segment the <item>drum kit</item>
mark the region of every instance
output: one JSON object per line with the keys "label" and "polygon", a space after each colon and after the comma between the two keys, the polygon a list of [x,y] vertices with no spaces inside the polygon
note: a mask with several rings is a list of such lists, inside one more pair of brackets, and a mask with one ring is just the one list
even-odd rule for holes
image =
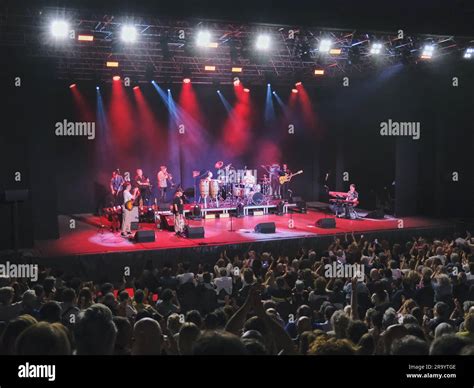
{"label": "drum kit", "polygon": [[[240,203],[246,206],[268,204],[271,198],[271,189],[270,180],[266,175],[257,182],[256,177],[250,174],[250,170],[244,169],[246,175],[240,176],[235,168],[231,164],[225,165],[223,161],[217,161],[214,166],[218,171],[218,179],[213,179],[213,175],[209,170],[199,176],[199,193],[200,195],[199,202],[203,202],[205,207],[219,207],[219,205],[226,207],[233,207]],[[196,178],[196,171],[192,174]]]}

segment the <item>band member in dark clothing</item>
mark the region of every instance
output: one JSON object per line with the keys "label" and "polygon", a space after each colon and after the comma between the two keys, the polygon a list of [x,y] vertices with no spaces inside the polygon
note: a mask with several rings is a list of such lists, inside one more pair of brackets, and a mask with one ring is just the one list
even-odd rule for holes
{"label": "band member in dark clothing", "polygon": [[[282,193],[281,194],[283,199],[287,200],[291,197],[289,189],[290,189],[290,183],[289,181],[285,183],[284,183],[281,188]],[[284,175],[292,176],[291,175],[291,171],[288,167],[287,164],[283,164],[282,169],[283,176]]]}
{"label": "band member in dark clothing", "polygon": [[284,174],[280,167],[281,166],[277,163],[273,163],[270,167],[269,172],[271,182],[272,194],[273,198],[276,199],[280,199],[281,197],[281,186],[278,178]]}
{"label": "band member in dark clothing", "polygon": [[119,169],[112,171],[112,175],[109,186],[110,190],[110,193],[112,197],[111,204],[111,206],[118,206],[122,204],[123,197],[124,183],[125,181],[121,174]]}
{"label": "band member in dark clothing", "polygon": [[144,206],[145,205],[149,205],[150,201],[151,191],[151,186],[149,178],[146,177],[141,169],[137,169],[136,171],[136,175],[134,179],[134,186],[139,189],[140,193],[140,197],[142,198]]}
{"label": "band member in dark clothing", "polygon": [[[348,191],[346,199],[347,203],[345,205],[345,214],[346,218],[353,218],[357,218],[357,214],[354,209],[355,205],[356,207],[358,203],[358,192],[354,189],[356,188],[355,184],[351,184],[350,186],[350,190]],[[351,212],[353,216],[354,217],[351,217]]]}
{"label": "band member in dark clothing", "polygon": [[184,228],[185,224],[184,219],[184,209],[183,190],[178,189],[175,194],[173,201],[172,209],[174,216],[174,223],[175,231],[178,236],[182,236],[184,233]]}

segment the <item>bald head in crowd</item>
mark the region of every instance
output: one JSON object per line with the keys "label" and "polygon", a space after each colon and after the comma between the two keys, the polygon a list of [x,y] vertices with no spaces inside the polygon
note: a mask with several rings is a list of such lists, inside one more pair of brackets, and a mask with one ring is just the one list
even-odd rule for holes
{"label": "bald head in crowd", "polygon": [[151,318],[144,318],[135,323],[133,331],[133,338],[132,355],[162,355],[163,337],[161,327],[157,321]]}

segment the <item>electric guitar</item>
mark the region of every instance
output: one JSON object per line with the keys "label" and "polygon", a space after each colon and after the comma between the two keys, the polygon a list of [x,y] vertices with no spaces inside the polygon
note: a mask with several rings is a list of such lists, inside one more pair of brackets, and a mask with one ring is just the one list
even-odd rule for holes
{"label": "electric guitar", "polygon": [[134,204],[136,199],[140,194],[140,192],[137,187],[134,191],[134,197],[126,202],[125,203],[124,205],[126,209],[130,211],[133,210]]}
{"label": "electric guitar", "polygon": [[290,174],[286,174],[282,176],[279,177],[279,183],[282,185],[290,181],[291,181],[292,177],[303,173],[303,170],[299,170],[298,172]]}

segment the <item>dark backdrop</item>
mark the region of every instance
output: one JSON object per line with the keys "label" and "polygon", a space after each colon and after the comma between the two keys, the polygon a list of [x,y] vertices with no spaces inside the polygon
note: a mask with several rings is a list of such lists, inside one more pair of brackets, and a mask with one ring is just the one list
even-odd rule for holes
{"label": "dark backdrop", "polygon": [[[228,115],[216,92],[216,87],[199,85],[193,87],[200,105],[201,117],[191,141],[176,138],[176,123],[171,123],[167,108],[151,85],[142,85],[141,91],[151,110],[153,129],[147,127],[138,112],[131,87],[125,90],[132,112],[131,121],[117,143],[117,127],[109,122],[108,129],[98,124],[96,140],[92,141],[82,138],[57,138],[54,134],[54,123],[63,120],[83,120],[84,113],[96,120],[96,85],[78,82],[78,89],[87,104],[79,108],[66,82],[54,80],[53,66],[49,62],[38,63],[33,67],[20,57],[13,57],[14,61],[2,65],[2,86],[3,115],[1,137],[0,191],[10,188],[29,188],[30,200],[20,206],[22,245],[30,246],[34,238],[54,238],[58,235],[56,215],[96,211],[105,193],[111,170],[118,167],[133,174],[134,169],[141,166],[153,181],[160,164],[167,164],[176,177],[185,187],[192,186],[191,170],[210,168],[218,159],[231,162],[238,166],[255,168],[264,163],[270,163],[275,159],[288,162],[293,170],[304,169],[304,174],[294,180],[294,192],[307,200],[324,199],[324,178],[329,174],[327,184],[331,189],[347,190],[349,182],[356,182],[361,198],[361,206],[370,209],[377,207],[376,200],[388,191],[396,198],[395,209],[397,215],[423,214],[437,216],[464,216],[473,214],[472,195],[473,99],[472,63],[449,62],[378,70],[368,75],[350,77],[350,87],[343,87],[341,79],[321,79],[313,85],[305,85],[315,117],[314,125],[310,126],[298,110],[287,119],[274,98],[276,120],[265,123],[264,116],[266,86],[253,86],[251,93],[252,116],[249,122],[247,143],[239,152],[227,147],[223,141]],[[380,122],[390,118],[396,121],[421,121],[421,140],[414,140],[379,136]],[[11,246],[11,205],[1,202],[0,247]],[[106,84],[101,89],[105,111],[109,112],[111,101],[111,84]],[[233,86],[219,88],[230,104],[234,105]],[[291,86],[275,89],[284,102],[288,102]],[[19,73],[23,78],[22,88],[13,87],[13,77]],[[171,87],[174,100],[178,103],[181,85]],[[295,124],[296,133],[290,136],[286,130],[289,123]],[[14,171],[22,171],[22,182],[13,181]],[[451,85],[453,76],[459,77],[460,86],[456,88]],[[454,182],[451,178],[453,170],[459,172],[459,182]],[[349,181],[343,181],[343,172],[349,172]]]}

